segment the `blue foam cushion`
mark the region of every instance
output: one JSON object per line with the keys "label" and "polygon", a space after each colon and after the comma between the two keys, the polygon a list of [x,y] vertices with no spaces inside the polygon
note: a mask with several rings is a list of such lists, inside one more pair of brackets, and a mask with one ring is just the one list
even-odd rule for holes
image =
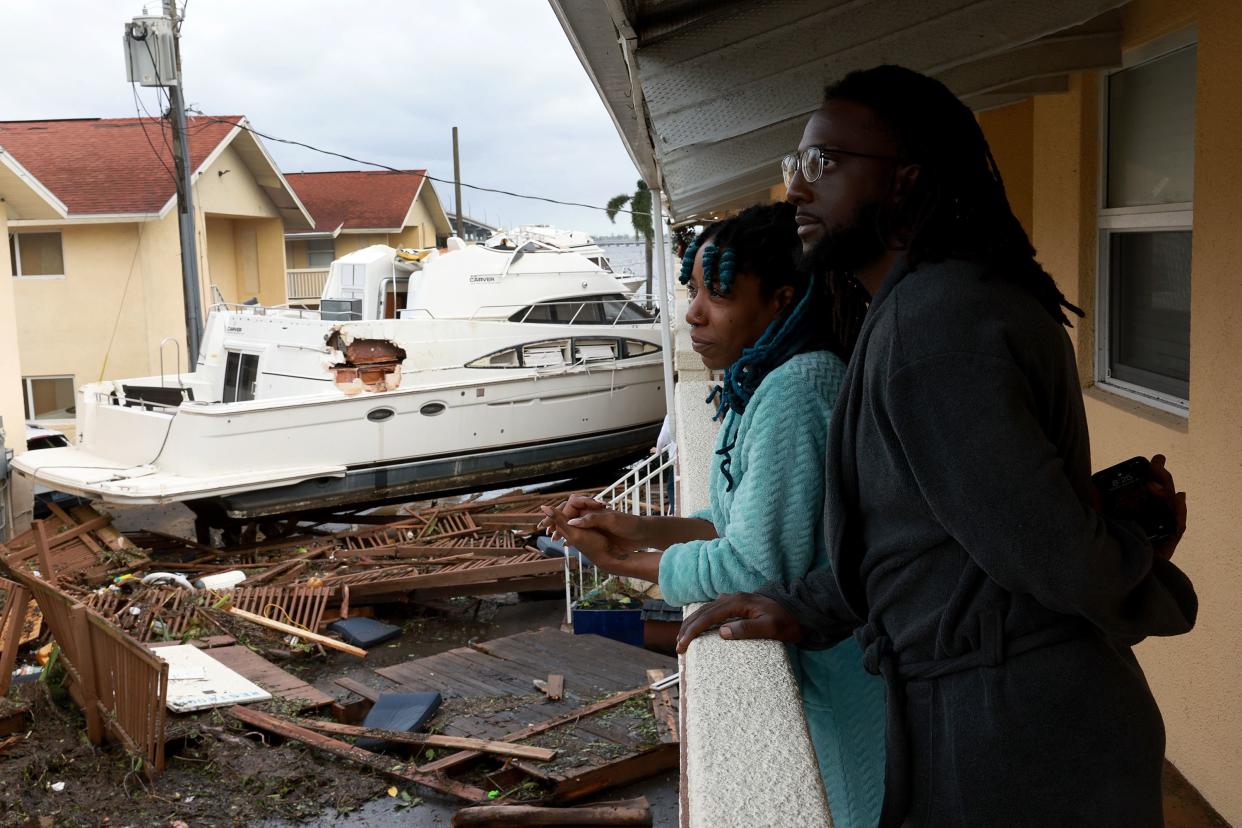
{"label": "blue foam cushion", "polygon": [[[435,714],[441,703],[441,695],[437,692],[402,693],[394,692],[383,692],[362,722],[364,727],[399,732],[412,732],[419,729]],[[403,746],[380,740],[363,737],[356,740],[356,746],[369,750],[380,750]]]}
{"label": "blue foam cushion", "polygon": [[348,643],[366,649],[400,636],[402,628],[366,617],[354,617],[336,621],[328,625],[329,629],[341,636]]}

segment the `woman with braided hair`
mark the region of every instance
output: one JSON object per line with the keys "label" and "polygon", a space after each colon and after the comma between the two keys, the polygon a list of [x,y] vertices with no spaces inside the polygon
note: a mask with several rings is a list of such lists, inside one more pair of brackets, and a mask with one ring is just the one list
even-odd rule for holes
{"label": "woman with braided hair", "polygon": [[[710,508],[691,517],[640,517],[609,510],[595,500],[578,495],[547,514],[542,526],[561,536],[606,571],[659,583],[665,599],[677,605],[711,600],[724,593],[756,589],[768,581],[794,579],[827,564],[824,526],[806,517],[818,513],[824,490],[824,466],[827,426],[844,371],[845,346],[824,321],[828,298],[819,280],[799,269],[800,245],[791,204],[750,207],[733,218],[709,226],[686,248],[680,278],[691,300],[686,316],[694,348],[708,368],[725,372],[709,399],[720,425],[710,476]],[[834,820],[838,828],[868,828],[877,822],[883,787],[883,683],[863,670],[859,646],[851,640],[831,649],[814,651],[791,647],[791,662],[800,680],[805,711]]]}

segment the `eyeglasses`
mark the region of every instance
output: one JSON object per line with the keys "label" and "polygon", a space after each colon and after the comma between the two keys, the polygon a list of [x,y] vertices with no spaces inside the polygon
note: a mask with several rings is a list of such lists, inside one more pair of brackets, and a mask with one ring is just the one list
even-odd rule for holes
{"label": "eyeglasses", "polygon": [[782,176],[786,187],[790,187],[795,176],[800,170],[805,181],[809,183],[817,181],[822,175],[826,162],[831,163],[835,160],[831,156],[841,155],[884,160],[898,160],[898,156],[873,154],[846,150],[828,146],[813,145],[801,151],[791,152],[783,157],[781,163]]}

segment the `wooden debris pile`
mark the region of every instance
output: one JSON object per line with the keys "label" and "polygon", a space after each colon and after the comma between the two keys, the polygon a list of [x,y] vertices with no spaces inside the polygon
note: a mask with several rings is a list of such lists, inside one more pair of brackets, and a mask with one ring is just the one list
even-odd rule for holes
{"label": "wooden debris pile", "polygon": [[[338,719],[358,720],[357,704],[367,709],[387,693],[440,693],[444,700],[424,733],[375,730],[345,722],[273,715],[250,708],[232,708],[231,714],[252,729],[299,742],[376,771],[398,782],[415,782],[479,807],[460,812],[455,824],[649,824],[649,811],[638,803],[627,803],[620,815],[605,808],[597,813],[534,806],[559,806],[676,766],[679,752],[677,685],[653,691],[651,683],[676,670],[674,659],[597,636],[577,636],[544,628],[375,670],[366,684],[348,677],[335,683],[362,697],[362,702],[333,706]],[[350,742],[358,738],[379,739],[402,751],[384,757]],[[537,683],[560,685],[556,694],[532,692]]]}
{"label": "wooden debris pile", "polygon": [[112,527],[110,518],[87,506],[74,507],[68,514],[53,503],[50,507],[54,516],[49,521],[37,521],[30,530],[12,539],[7,546],[0,545],[0,562],[11,571],[34,574],[51,583],[91,586],[104,582],[110,577],[132,571],[149,563],[145,553],[132,542]]}
{"label": "wooden debris pile", "polygon": [[[28,620],[42,614],[67,674],[70,693],[84,711],[89,739],[99,745],[106,739],[122,743],[152,776],[163,768],[171,667],[156,654],[159,647],[190,642],[233,671],[275,696],[315,710],[332,704],[332,699],[237,643],[236,621],[311,646],[330,647],[364,657],[366,651],[322,634],[326,625],[371,604],[556,588],[564,583],[566,558],[546,556],[531,544],[542,506],[562,501],[569,492],[513,495],[405,511],[396,515],[356,517],[364,527],[327,535],[306,534],[240,547],[219,549],[156,532],[119,533],[106,516],[87,507],[59,511],[0,549],[0,592],[0,696],[21,646],[40,634]],[[445,733],[461,749],[453,762],[428,770],[409,768],[402,777],[476,802],[481,787],[446,776],[451,768],[472,767],[479,755],[497,755],[468,740],[501,741],[506,765],[557,789],[565,779],[533,769],[559,751],[545,745],[513,746],[520,737],[490,739],[488,733]],[[319,731],[353,737],[353,732],[324,726],[307,730],[321,740],[340,743]],[[212,576],[226,575],[241,582],[216,590]],[[389,766],[388,760],[377,757],[371,767]],[[530,679],[521,682],[526,693],[534,695]],[[574,677],[564,674],[566,686],[573,688]],[[305,725],[284,721],[285,730]]]}

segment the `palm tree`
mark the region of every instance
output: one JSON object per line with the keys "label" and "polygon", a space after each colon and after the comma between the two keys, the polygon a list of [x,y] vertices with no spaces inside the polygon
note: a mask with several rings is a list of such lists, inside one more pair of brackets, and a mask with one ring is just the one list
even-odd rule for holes
{"label": "palm tree", "polygon": [[606,213],[611,222],[615,223],[617,214],[628,204],[636,240],[645,240],[646,289],[649,296],[653,293],[652,288],[653,239],[652,202],[651,192],[644,181],[638,180],[635,193],[628,195],[616,195],[606,203]]}

